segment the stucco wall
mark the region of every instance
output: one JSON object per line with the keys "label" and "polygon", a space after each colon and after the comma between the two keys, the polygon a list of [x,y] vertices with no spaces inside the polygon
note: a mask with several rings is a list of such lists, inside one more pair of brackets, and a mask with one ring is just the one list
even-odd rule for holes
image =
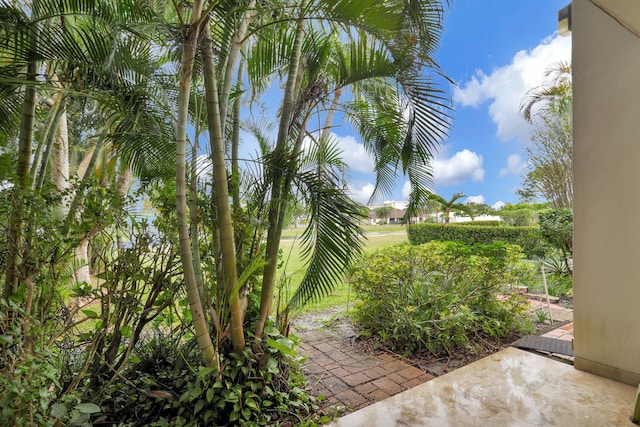
{"label": "stucco wall", "polygon": [[[606,13],[607,5],[616,8],[617,1],[598,0],[598,6],[587,0],[574,0],[572,26],[573,50],[574,140],[574,348],[576,367],[634,385],[640,381],[640,38]],[[640,18],[640,2],[625,2],[625,13]]]}

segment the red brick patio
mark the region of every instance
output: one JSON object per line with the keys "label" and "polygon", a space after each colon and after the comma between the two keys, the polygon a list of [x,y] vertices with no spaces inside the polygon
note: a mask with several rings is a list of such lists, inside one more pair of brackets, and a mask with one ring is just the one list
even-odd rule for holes
{"label": "red brick patio", "polygon": [[334,405],[343,405],[348,413],[382,400],[430,380],[435,377],[388,354],[370,355],[353,348],[336,337],[321,330],[312,330],[298,334],[303,340],[300,346],[300,351],[307,359],[303,368],[313,395],[323,395],[326,399],[320,404],[324,409]]}

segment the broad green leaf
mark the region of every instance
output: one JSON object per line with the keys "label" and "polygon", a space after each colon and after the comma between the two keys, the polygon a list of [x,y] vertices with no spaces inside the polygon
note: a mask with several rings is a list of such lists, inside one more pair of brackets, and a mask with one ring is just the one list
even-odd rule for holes
{"label": "broad green leaf", "polygon": [[98,313],[96,311],[88,309],[84,309],[80,311],[88,317],[91,318],[99,317]]}
{"label": "broad green leaf", "polygon": [[61,419],[67,416],[67,409],[65,405],[61,403],[57,403],[53,404],[51,408],[50,415],[54,418]]}
{"label": "broad green leaf", "polygon": [[280,335],[280,331],[276,328],[272,326],[267,326],[264,331],[265,334],[271,336],[276,336]]}
{"label": "broad green leaf", "polygon": [[80,413],[85,414],[91,414],[101,412],[101,410],[99,406],[93,403],[82,403],[75,406],[74,409],[78,410]]}

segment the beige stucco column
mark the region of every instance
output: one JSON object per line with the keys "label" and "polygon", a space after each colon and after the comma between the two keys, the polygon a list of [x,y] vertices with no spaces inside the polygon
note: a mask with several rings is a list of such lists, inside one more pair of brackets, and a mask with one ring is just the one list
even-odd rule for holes
{"label": "beige stucco column", "polygon": [[633,385],[640,383],[640,36],[640,1],[616,0],[574,0],[572,12],[574,121],[574,347],[575,367]]}

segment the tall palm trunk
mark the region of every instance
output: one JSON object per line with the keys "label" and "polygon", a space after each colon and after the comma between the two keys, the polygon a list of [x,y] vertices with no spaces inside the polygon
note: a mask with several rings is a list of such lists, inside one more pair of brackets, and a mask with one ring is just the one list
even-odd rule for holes
{"label": "tall palm trunk", "polygon": [[177,105],[178,117],[176,127],[176,197],[178,224],[179,246],[186,287],[197,343],[202,354],[205,365],[214,367],[216,354],[200,299],[196,281],[190,242],[189,229],[189,218],[187,212],[186,187],[186,131],[189,101],[193,67],[200,30],[203,0],[194,0],[189,28],[183,44],[181,63],[179,89]]}
{"label": "tall palm trunk", "polygon": [[228,54],[225,62],[224,77],[219,98],[220,122],[226,126],[228,103],[233,80],[233,76],[244,39],[247,33],[248,28],[253,18],[256,14],[255,7],[256,0],[251,0],[248,5],[238,29],[234,34]]}
{"label": "tall palm trunk", "polygon": [[[16,174],[17,178],[14,190],[14,208],[10,218],[7,239],[7,252],[3,296],[7,298],[16,292],[18,284],[18,269],[20,261],[20,252],[22,244],[25,208],[24,192],[30,184],[30,167],[33,139],[36,102],[36,80],[38,68],[38,63],[34,58],[37,51],[39,33],[36,23],[29,29],[29,53],[30,59],[27,66],[26,80],[32,83],[25,86],[25,96],[22,108],[19,133],[18,158]],[[39,15],[39,0],[34,0],[32,4],[32,22],[36,22]]]}
{"label": "tall palm trunk", "polygon": [[[297,23],[297,29],[291,55],[281,114],[277,139],[273,157],[276,163],[274,168],[271,182],[272,188],[269,210],[269,225],[265,253],[266,264],[264,268],[259,319],[256,328],[255,335],[259,340],[262,336],[265,325],[273,304],[279,247],[282,230],[280,219],[286,204],[286,196],[283,184],[285,179],[284,172],[285,160],[287,156],[286,149],[289,132],[290,120],[295,101],[297,80],[304,37],[304,21],[301,17]],[[302,9],[304,10],[306,2],[303,2]]]}
{"label": "tall palm trunk", "polygon": [[225,153],[217,85],[214,68],[213,51],[211,43],[210,29],[206,27],[202,50],[203,68],[207,105],[207,113],[210,141],[219,235],[220,248],[222,253],[223,277],[218,279],[223,281],[226,295],[230,305],[231,323],[231,340],[235,351],[239,352],[243,350],[245,346],[244,329],[243,331],[244,310],[238,295],[237,285],[238,281],[234,232],[231,216],[225,159]]}

